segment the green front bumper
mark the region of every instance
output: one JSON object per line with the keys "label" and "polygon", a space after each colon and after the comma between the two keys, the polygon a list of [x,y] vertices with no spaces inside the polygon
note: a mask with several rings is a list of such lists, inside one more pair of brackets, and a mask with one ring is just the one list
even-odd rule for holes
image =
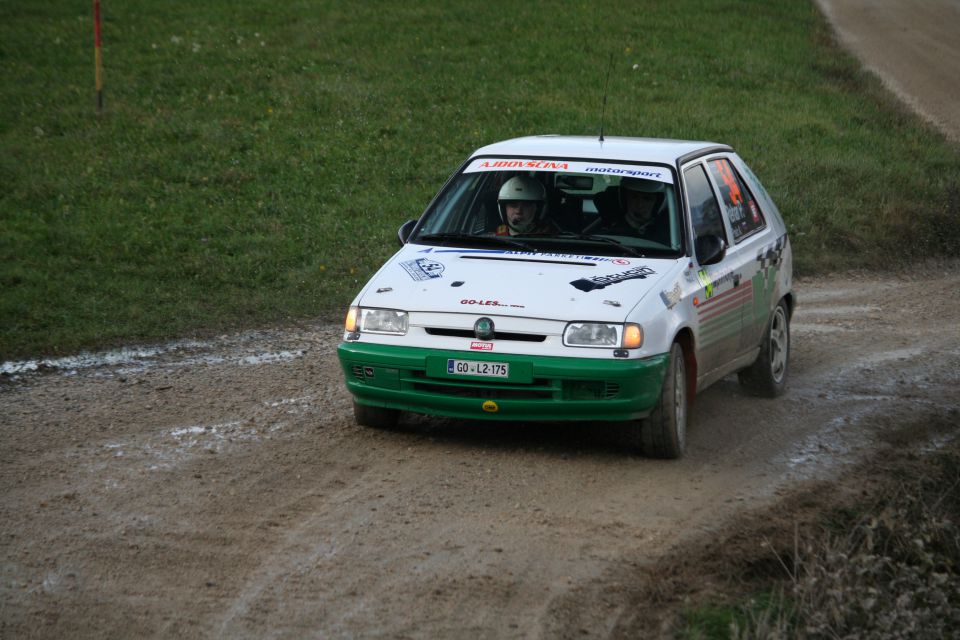
{"label": "green front bumper", "polygon": [[[617,421],[641,418],[649,414],[659,398],[668,361],[667,354],[639,360],[623,360],[533,356],[450,351],[356,343],[342,343],[337,349],[348,389],[361,404],[443,416],[500,420],[592,420]],[[448,359],[509,363],[510,376],[506,379],[456,375],[447,372]]]}

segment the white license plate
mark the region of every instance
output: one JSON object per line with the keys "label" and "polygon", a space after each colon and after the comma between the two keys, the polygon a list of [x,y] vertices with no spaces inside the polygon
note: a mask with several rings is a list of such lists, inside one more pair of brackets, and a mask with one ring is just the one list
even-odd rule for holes
{"label": "white license plate", "polygon": [[509,367],[508,363],[463,360],[453,359],[449,359],[447,369],[449,374],[496,377],[509,378]]}

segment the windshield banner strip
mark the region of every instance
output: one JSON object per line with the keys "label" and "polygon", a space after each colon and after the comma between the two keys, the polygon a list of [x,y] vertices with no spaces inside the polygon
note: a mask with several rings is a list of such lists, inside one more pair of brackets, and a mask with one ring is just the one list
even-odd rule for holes
{"label": "windshield banner strip", "polygon": [[625,164],[619,164],[604,162],[579,161],[508,158],[480,158],[475,160],[465,169],[463,173],[469,173],[491,171],[518,171],[525,170],[555,172],[593,174],[643,178],[671,184],[673,183],[671,171],[663,167]]}
{"label": "windshield banner strip", "polygon": [[629,265],[633,263],[629,260],[619,257],[600,256],[546,252],[528,252],[504,249],[442,249],[430,247],[416,252],[421,254],[434,253],[432,254],[443,253],[470,254],[485,255],[532,256],[565,260],[587,260],[595,262],[610,262],[617,265]]}

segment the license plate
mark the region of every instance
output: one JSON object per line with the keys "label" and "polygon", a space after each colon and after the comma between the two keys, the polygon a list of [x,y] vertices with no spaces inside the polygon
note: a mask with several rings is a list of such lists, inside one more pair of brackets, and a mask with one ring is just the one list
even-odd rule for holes
{"label": "license plate", "polygon": [[496,362],[474,361],[453,359],[449,359],[447,365],[447,370],[449,374],[497,377],[505,378],[509,377],[509,364]]}

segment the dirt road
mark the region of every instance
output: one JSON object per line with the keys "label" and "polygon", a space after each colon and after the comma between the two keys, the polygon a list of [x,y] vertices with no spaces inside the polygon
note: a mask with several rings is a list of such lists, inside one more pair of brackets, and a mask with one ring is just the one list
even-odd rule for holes
{"label": "dirt road", "polygon": [[[498,425],[415,419],[398,431],[378,432],[355,427],[334,355],[340,328],[327,326],[240,335],[49,363],[6,363],[0,377],[0,637],[601,637],[630,625],[631,569],[653,562],[678,543],[720,527],[748,508],[767,503],[801,479],[824,476],[870,451],[888,428],[905,424],[957,425],[960,402],[960,263],[905,274],[800,281],[790,390],[776,402],[745,397],[732,377],[699,396],[690,428],[688,457],[668,462],[632,457],[616,425]],[[934,445],[957,434],[921,428],[917,437]],[[886,49],[916,46],[912,39],[887,38]],[[933,17],[923,22],[932,30],[942,21]]]}
{"label": "dirt road", "polygon": [[960,0],[815,0],[835,28],[842,44],[850,49],[868,69],[876,73],[887,87],[916,112],[936,126],[951,140],[960,143],[960,30]]}
{"label": "dirt road", "polygon": [[616,596],[625,570],[654,560],[681,539],[715,528],[745,508],[764,504],[797,480],[826,473],[870,450],[886,426],[931,415],[941,424],[960,407],[960,269],[953,263],[924,274],[801,281],[794,325],[793,379],[786,397],[773,401],[746,397],[731,377],[697,398],[687,458],[669,462],[633,457],[618,427],[597,425],[495,425],[416,419],[394,432],[355,427],[334,355],[340,329],[328,326],[243,335],[45,365],[39,373],[10,373],[33,368],[31,364],[8,365],[0,390],[0,637],[29,637],[544,637],[601,636],[631,614]]}

